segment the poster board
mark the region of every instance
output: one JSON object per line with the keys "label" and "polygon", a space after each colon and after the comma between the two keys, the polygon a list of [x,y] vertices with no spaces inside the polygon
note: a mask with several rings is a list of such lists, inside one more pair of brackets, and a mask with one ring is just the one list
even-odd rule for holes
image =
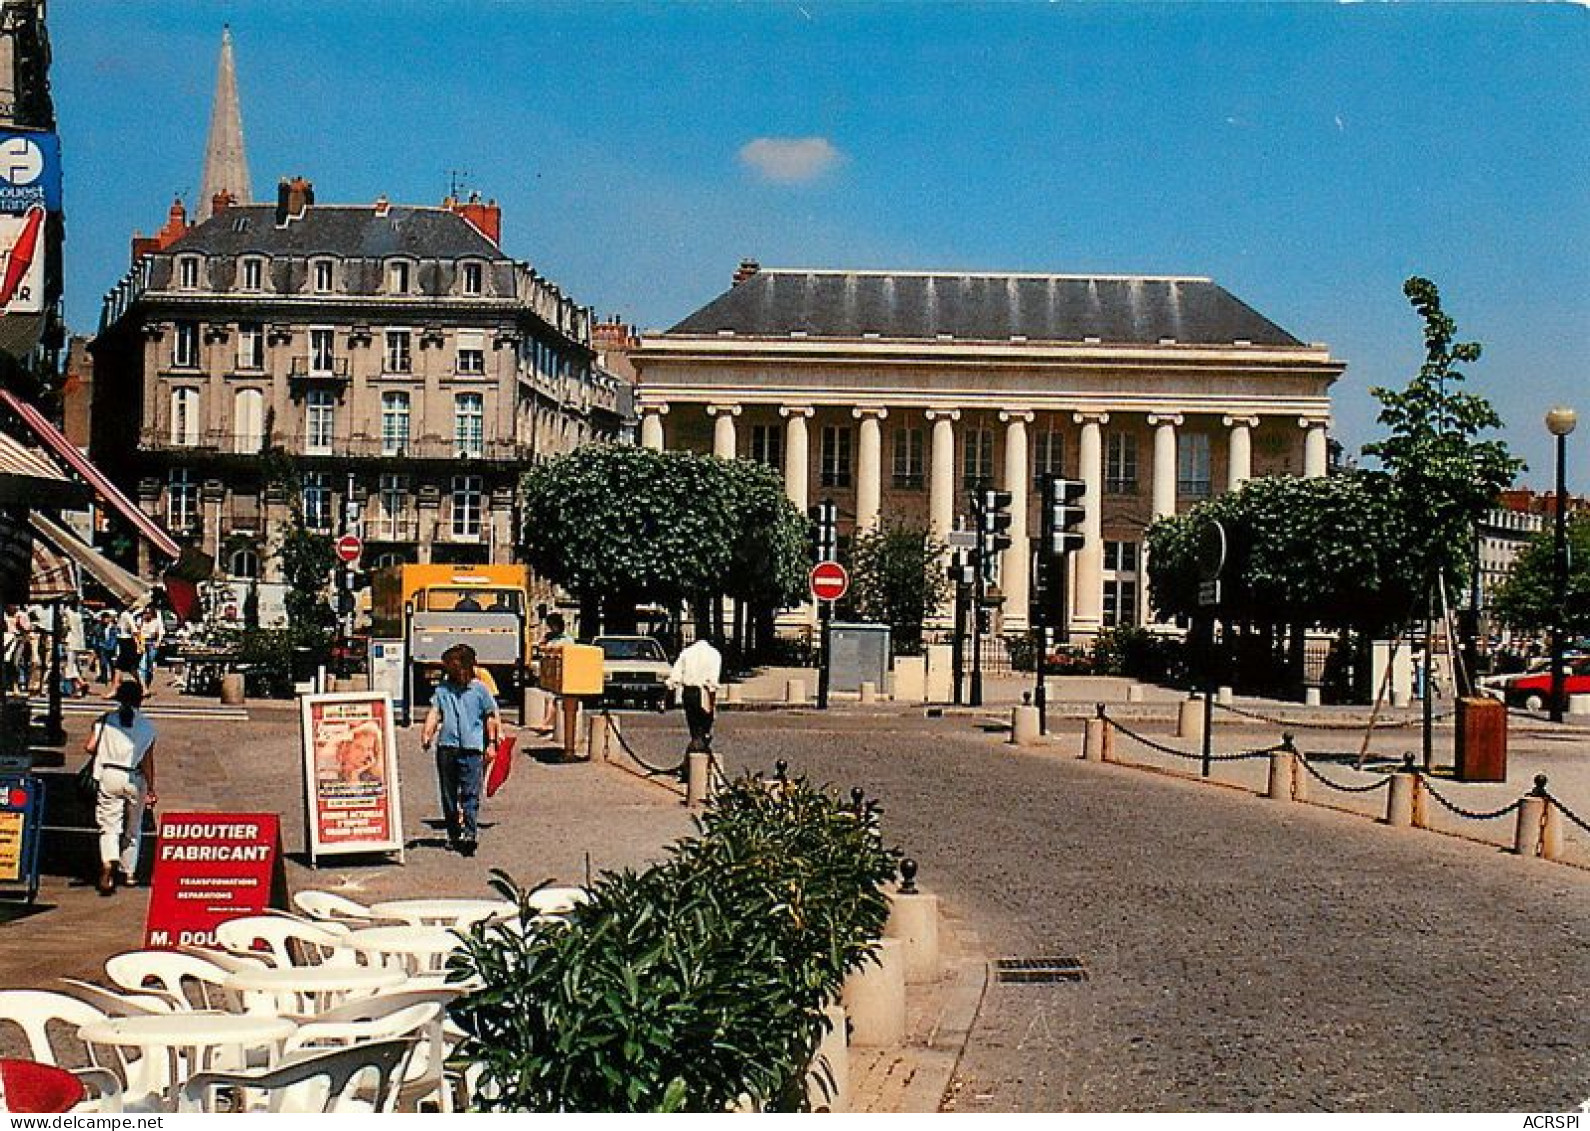
{"label": "poster board", "polygon": [[354,853],[395,853],[402,864],[404,845],[397,750],[392,699],[382,691],[359,691],[300,695],[302,780],[305,809],[306,854],[312,867],[321,857]]}
{"label": "poster board", "polygon": [[371,691],[386,693],[400,712],[404,710],[406,690],[404,677],[405,673],[406,651],[404,641],[395,639],[371,639],[369,650],[369,666]]}
{"label": "poster board", "polygon": [[285,906],[285,879],[282,865],[278,814],[270,813],[162,812],[145,929],[146,948],[215,947],[215,928],[223,922]]}

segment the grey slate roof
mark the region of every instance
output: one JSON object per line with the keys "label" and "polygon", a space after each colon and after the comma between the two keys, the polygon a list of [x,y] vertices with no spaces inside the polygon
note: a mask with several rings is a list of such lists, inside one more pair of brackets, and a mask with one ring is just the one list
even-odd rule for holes
{"label": "grey slate roof", "polygon": [[1091,337],[1112,344],[1157,344],[1168,337],[1180,344],[1229,345],[1240,340],[1260,346],[1296,347],[1305,344],[1207,278],[1104,277],[891,272],[808,271],[764,268],[669,329],[668,335],[786,336],[797,331],[814,338],[859,338],[872,333],[883,339],[934,339],[946,334],[958,340],[989,341],[1029,340],[1079,342]]}
{"label": "grey slate roof", "polygon": [[440,207],[390,206],[386,216],[377,216],[373,205],[310,205],[304,216],[278,228],[275,221],[275,205],[236,205],[196,226],[166,249],[165,255],[191,251],[219,257],[253,253],[269,256],[308,256],[320,254],[348,257],[380,258],[406,254],[418,258],[507,260],[508,256],[459,215]]}

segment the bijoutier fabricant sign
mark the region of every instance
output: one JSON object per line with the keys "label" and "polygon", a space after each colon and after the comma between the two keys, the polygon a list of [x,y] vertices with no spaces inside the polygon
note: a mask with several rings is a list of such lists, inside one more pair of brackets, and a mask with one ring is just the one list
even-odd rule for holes
{"label": "bijoutier fabricant sign", "polygon": [[188,812],[162,814],[145,933],[146,947],[215,946],[214,930],[220,923],[280,905],[285,891],[281,865],[278,815],[269,813],[218,813]]}
{"label": "bijoutier fabricant sign", "polygon": [[383,692],[346,692],[301,696],[301,737],[307,854],[313,867],[320,857],[335,854],[393,852],[402,862],[404,843],[392,698]]}

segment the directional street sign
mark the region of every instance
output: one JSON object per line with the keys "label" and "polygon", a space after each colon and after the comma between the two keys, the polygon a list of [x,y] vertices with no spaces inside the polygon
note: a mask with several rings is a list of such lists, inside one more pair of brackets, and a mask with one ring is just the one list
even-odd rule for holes
{"label": "directional street sign", "polygon": [[810,588],[814,598],[823,601],[835,601],[843,597],[848,589],[849,579],[846,570],[837,562],[825,561],[817,564],[810,572]]}
{"label": "directional street sign", "polygon": [[346,534],[337,539],[335,546],[335,551],[339,560],[346,564],[352,564],[357,562],[362,554],[363,546],[361,539],[357,536],[352,534]]}
{"label": "directional street sign", "polygon": [[975,546],[977,541],[977,532],[970,530],[957,530],[948,532],[945,537],[945,544],[953,549],[969,549]]}

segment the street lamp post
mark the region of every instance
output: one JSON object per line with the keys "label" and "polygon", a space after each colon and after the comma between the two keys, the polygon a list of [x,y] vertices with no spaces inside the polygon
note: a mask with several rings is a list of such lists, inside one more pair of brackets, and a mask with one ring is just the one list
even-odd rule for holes
{"label": "street lamp post", "polygon": [[1553,722],[1563,722],[1565,691],[1564,652],[1564,619],[1566,615],[1567,580],[1566,510],[1567,506],[1566,477],[1566,439],[1576,428],[1577,416],[1572,408],[1557,406],[1546,414],[1545,423],[1548,430],[1556,439],[1556,501],[1554,525],[1554,581],[1551,641],[1551,688],[1550,717]]}

